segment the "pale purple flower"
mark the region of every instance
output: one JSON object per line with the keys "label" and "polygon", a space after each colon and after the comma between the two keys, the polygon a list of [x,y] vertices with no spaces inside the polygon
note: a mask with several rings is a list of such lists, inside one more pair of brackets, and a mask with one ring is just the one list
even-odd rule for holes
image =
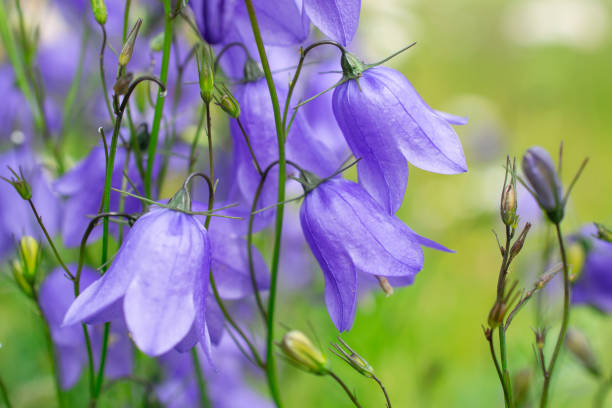
{"label": "pale purple flower", "polygon": [[361,0],[303,0],[305,10],[312,23],[318,28],[327,36],[345,46],[349,44],[353,38],[358,26],[361,6]]}
{"label": "pale purple flower", "polygon": [[523,172],[541,208],[546,212],[550,219],[559,221],[563,218],[564,208],[562,185],[558,177],[556,167],[549,153],[541,147],[536,146],[529,149],[523,157],[522,164]]}
{"label": "pale purple flower", "polygon": [[210,44],[216,44],[223,41],[234,19],[234,13],[238,0],[193,0],[188,3],[193,10],[198,28],[204,39]]}
{"label": "pale purple flower", "polygon": [[356,157],[361,159],[358,165],[359,181],[370,194],[390,213],[395,213],[402,203],[408,178],[408,167],[406,160],[415,166],[428,171],[445,174],[461,173],[468,170],[463,151],[459,140],[451,125],[464,123],[464,119],[435,111],[426,104],[407,79],[399,72],[390,68],[379,66],[367,69],[362,65],[363,70],[357,79],[349,79],[334,90],[333,99],[333,111],[352,152]]}
{"label": "pale purple flower", "polygon": [[412,283],[414,276],[423,268],[424,258],[421,246],[427,246],[442,250],[449,251],[440,245],[416,234],[395,216],[387,213],[359,184],[339,178],[334,178],[321,183],[306,195],[300,211],[301,222],[304,235],[323,272],[325,280],[325,299],[330,316],[339,331],[349,330],[354,320],[357,296],[357,273],[386,277],[393,284],[405,285]]}
{"label": "pale purple flower", "polygon": [[208,351],[209,339],[205,319],[210,263],[210,245],[207,231],[196,217],[182,212],[154,206],[150,211],[138,219],[127,235],[108,271],[81,294],[72,304],[65,317],[64,324],[105,321],[122,310],[129,330],[135,343],[144,353],[154,356],[160,355],[175,347],[181,350],[188,350],[199,341]]}
{"label": "pale purple flower", "polygon": [[[79,378],[83,369],[88,363],[88,359],[83,330],[80,324],[61,326],[64,316],[74,298],[73,282],[67,278],[62,268],[55,268],[45,279],[39,288],[39,302],[45,319],[49,327],[57,357],[60,382],[63,389],[68,389],[75,385]],[[105,368],[106,377],[112,379],[130,375],[132,371],[132,349],[123,320],[115,320],[111,325],[110,339]],[[91,339],[95,365],[98,367],[102,340],[103,326],[88,326],[88,331]],[[87,267],[83,267],[80,282],[81,291],[89,286],[98,278],[98,273]],[[75,274],[76,266],[70,266],[71,272]]]}

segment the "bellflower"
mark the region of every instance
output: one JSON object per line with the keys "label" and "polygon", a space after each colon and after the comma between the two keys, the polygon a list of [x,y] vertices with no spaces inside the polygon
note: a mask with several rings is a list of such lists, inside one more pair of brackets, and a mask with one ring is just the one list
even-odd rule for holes
{"label": "bellflower", "polygon": [[[207,231],[196,217],[173,209],[153,207],[150,211],[138,219],[127,235],[108,271],[88,288],[75,300],[66,314],[64,324],[103,321],[123,310],[128,328],[136,345],[146,354],[154,356],[160,355],[175,347],[181,351],[190,349],[198,340],[208,352],[209,338],[205,319],[210,263],[210,245]],[[178,192],[169,205],[181,201]]]}
{"label": "bellflower", "polygon": [[361,4],[361,0],[304,0],[303,4],[306,12],[312,23],[331,39],[338,42],[346,47],[351,41],[358,27]]}
{"label": "bellflower", "polygon": [[210,44],[216,44],[223,41],[227,32],[233,21],[234,13],[237,4],[237,0],[192,0],[189,4],[193,10],[198,28],[204,39]]}
{"label": "bellflower", "polygon": [[[75,385],[79,378],[83,367],[88,363],[87,352],[82,327],[78,324],[62,326],[62,320],[74,297],[73,284],[65,275],[64,269],[56,268],[45,279],[39,288],[39,301],[45,319],[49,327],[57,357],[60,382],[63,389],[68,389]],[[130,375],[132,370],[132,349],[123,320],[115,320],[111,326],[111,341],[108,351],[105,369],[106,377],[112,379]],[[100,326],[88,327],[91,338],[95,364],[99,364],[99,356],[101,348],[103,328]],[[88,267],[84,267],[81,274],[80,287],[84,289],[93,283],[98,276],[96,272]],[[71,265],[70,269],[74,272],[76,268]]]}
{"label": "bellflower", "polygon": [[523,158],[522,165],[523,171],[528,182],[540,207],[544,210],[553,222],[560,221],[563,217],[564,207],[562,186],[557,174],[556,168],[550,155],[546,150],[538,146],[528,149]]}
{"label": "bellflower", "polygon": [[572,296],[571,302],[576,305],[589,305],[605,313],[612,313],[612,244],[598,239],[594,238],[595,228],[589,227],[582,230],[578,236],[571,238],[574,242],[568,247],[568,254],[571,263],[573,256],[573,250],[572,246],[576,246],[581,253],[577,258],[583,258],[578,261],[579,265],[574,264],[572,270],[578,274],[578,276],[573,283],[571,294]]}
{"label": "bellflower", "polygon": [[390,280],[395,279],[400,284],[410,284],[416,274],[423,268],[424,258],[421,245],[428,246],[442,250],[447,250],[440,245],[417,235],[395,216],[391,215],[367,193],[363,187],[353,182],[338,178],[333,178],[320,184],[307,193],[300,211],[301,223],[304,235],[315,257],[322,268],[325,280],[325,299],[330,316],[339,331],[349,330],[354,320],[357,296],[357,273],[386,277]]}
{"label": "bellflower", "polygon": [[401,205],[408,179],[408,168],[406,160],[415,166],[428,171],[444,174],[455,174],[467,171],[465,158],[459,139],[450,124],[463,124],[466,120],[435,111],[429,107],[406,78],[396,70],[381,66],[369,67],[360,62],[349,53],[341,58],[346,81],[335,88],[333,96],[333,108],[334,114],[353,154],[362,160],[358,163],[359,182],[390,213],[395,213]]}

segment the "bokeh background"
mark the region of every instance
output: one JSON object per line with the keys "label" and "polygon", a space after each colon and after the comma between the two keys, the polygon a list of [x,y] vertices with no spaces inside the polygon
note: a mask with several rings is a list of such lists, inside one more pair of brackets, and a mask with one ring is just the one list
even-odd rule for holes
{"label": "bokeh background", "polygon": [[[385,383],[395,407],[502,407],[502,394],[481,329],[494,299],[500,258],[491,229],[501,230],[498,208],[506,155],[521,157],[528,147],[539,144],[555,154],[564,142],[563,179],[569,181],[585,156],[591,160],[574,192],[564,224],[566,234],[593,220],[612,224],[612,2],[600,0],[468,0],[446,1],[406,0],[363,0],[361,21],[355,46],[366,61],[376,61],[414,40],[418,44],[388,64],[402,71],[432,107],[470,117],[469,124],[457,129],[465,149],[470,172],[459,176],[441,176],[412,168],[405,201],[399,214],[413,229],[456,250],[455,255],[426,251],[426,264],[412,287],[400,288],[389,299],[378,290],[362,297],[353,329],[342,337],[368,360]],[[0,289],[0,371],[18,407],[50,406],[53,391],[40,323],[34,311],[20,293],[3,280]],[[350,403],[330,379],[311,376],[281,363],[281,391],[287,407],[347,407]],[[311,293],[280,296],[279,322],[315,334],[324,346],[337,335],[322,303],[313,302]],[[588,407],[599,384],[569,354],[563,353],[553,385],[551,407]],[[533,350],[534,309],[529,306],[518,316],[508,334],[511,373],[526,369],[532,370],[533,396],[539,395],[541,377],[535,366]],[[571,324],[586,333],[607,375],[612,375],[612,318],[584,307],[573,310]],[[549,236],[546,224],[537,222],[513,271],[525,286],[534,274],[542,272],[541,252]],[[375,384],[347,369],[337,358],[332,364],[358,395],[365,407],[383,407],[383,400]],[[551,341],[559,324],[555,307],[550,310]],[[75,401],[87,391],[83,380],[71,394]],[[102,400],[102,406],[114,406],[111,396]],[[315,285],[320,294],[322,282]]]}

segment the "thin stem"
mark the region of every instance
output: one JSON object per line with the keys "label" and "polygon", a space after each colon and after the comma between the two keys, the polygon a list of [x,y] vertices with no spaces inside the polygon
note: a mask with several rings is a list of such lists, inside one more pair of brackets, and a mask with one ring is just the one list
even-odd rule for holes
{"label": "thin stem", "polygon": [[101,29],[103,38],[101,47],[99,55],[99,67],[101,82],[103,90],[104,98],[108,113],[112,123],[114,123],[115,120],[112,109],[106,81],[104,63],[104,54],[106,46],[107,40],[107,35],[106,30],[104,24],[99,24]]}
{"label": "thin stem", "polygon": [[236,120],[243,135],[249,151],[256,169],[259,174],[262,175],[262,171],[250,142],[250,139],[239,117]]}
{"label": "thin stem", "polygon": [[282,407],[277,381],[274,348],[274,335],[276,295],[280,255],[280,250],[284,211],[286,168],[286,162],[284,140],[285,136],[282,121],[278,97],[259,27],[252,0],[245,0],[246,7],[265,76],[269,91],[273,108],[277,137],[279,166],[278,191],[277,202],[281,203],[277,208],[275,225],[274,246],[271,267],[271,277],[267,313],[268,313],[266,351],[266,374],[271,395],[277,407]]}
{"label": "thin stem", "polygon": [[347,386],[334,372],[330,371],[329,370],[329,374],[340,385],[349,397],[355,406],[359,408],[362,408],[356,397],[350,390]]}
{"label": "thin stem", "polygon": [[129,19],[131,4],[131,0],[126,0],[125,6],[124,9],[123,30],[122,35],[122,43],[125,43],[126,41],[128,30]]}
{"label": "thin stem", "polygon": [[[151,199],[152,176],[156,153],[163,110],[165,100],[166,90],[159,89],[154,115],[148,151],[146,175],[144,182],[145,188],[145,196]],[[161,83],[166,84],[168,76],[168,71],[170,56],[170,52],[172,41],[172,27],[173,21],[170,0],[163,0],[164,14],[164,35],[163,50],[160,77]]]}
{"label": "thin stem", "polygon": [[561,258],[563,265],[563,292],[564,296],[563,301],[563,314],[561,326],[556,344],[547,369],[545,374],[540,405],[541,408],[546,408],[548,401],[548,395],[552,376],[556,363],[564,342],[570,316],[570,291],[569,270],[563,238],[561,230],[560,223],[555,224],[556,232]]}
{"label": "thin stem", "polygon": [[201,408],[210,408],[211,406],[210,402],[207,396],[206,385],[199,359],[197,352],[197,348],[195,346],[191,351],[192,358],[200,393]]}
{"label": "thin stem", "polygon": [[190,149],[189,161],[188,166],[188,173],[191,174],[194,170],[195,165],[197,161],[196,152],[197,145],[199,140],[204,121],[205,114],[205,110],[208,108],[203,104],[198,123]]}
{"label": "thin stem", "polygon": [[504,378],[504,376],[501,370],[494,347],[492,333],[488,334],[490,335],[485,334],[488,342],[493,362],[501,384],[503,390],[505,403],[507,407],[509,399],[508,396],[508,392]]}
{"label": "thin stem", "polygon": [[12,405],[10,401],[8,391],[6,386],[2,380],[1,376],[0,379],[0,393],[2,397],[2,401],[3,401],[7,408],[12,408]]}
{"label": "thin stem", "polygon": [[37,211],[32,199],[27,199],[28,202],[38,223],[42,230],[56,258],[64,270],[66,274],[70,277],[71,280],[74,280],[74,275],[70,271],[64,262],[57,249],[46,228],[43,223],[42,219]]}
{"label": "thin stem", "polygon": [[505,391],[507,399],[506,404],[507,402],[508,407],[511,408],[514,406],[513,401],[513,394],[511,381],[509,373],[507,366],[507,354],[505,332],[504,325],[501,323],[498,329],[499,333],[500,351],[500,356],[502,364],[502,370],[503,380],[506,386],[506,390]]}
{"label": "thin stem", "polygon": [[[214,176],[213,148],[212,135],[211,110],[210,112],[210,102],[206,102],[206,124],[207,134],[208,148],[209,170],[209,176],[212,183],[214,184],[215,181]],[[208,211],[212,211],[212,201],[209,206]],[[210,222],[210,217],[207,218],[207,229]]]}
{"label": "thin stem", "polygon": [[383,384],[377,376],[373,375],[372,378],[377,382],[381,389],[384,395],[386,400],[387,408],[392,408],[391,405],[390,399],[386,390],[386,389]]}

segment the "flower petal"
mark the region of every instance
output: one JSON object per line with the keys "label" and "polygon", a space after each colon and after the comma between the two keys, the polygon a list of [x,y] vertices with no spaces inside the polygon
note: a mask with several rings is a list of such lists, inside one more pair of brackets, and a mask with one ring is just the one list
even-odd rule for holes
{"label": "flower petal", "polygon": [[312,23],[324,33],[328,37],[346,46],[350,43],[357,29],[359,21],[361,2],[360,0],[304,0],[304,7]]}

